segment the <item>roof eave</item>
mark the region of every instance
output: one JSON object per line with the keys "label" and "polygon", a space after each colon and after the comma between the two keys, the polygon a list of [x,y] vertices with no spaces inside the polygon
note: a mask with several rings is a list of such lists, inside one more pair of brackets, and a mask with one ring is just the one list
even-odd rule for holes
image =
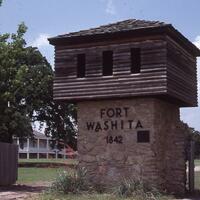
{"label": "roof eave", "polygon": [[171,25],[167,26],[169,27],[165,27],[166,30],[165,30],[167,34],[168,35],[183,46],[187,49],[191,51],[194,55],[198,57],[199,55],[200,57],[200,49],[198,48],[190,41],[182,34],[176,29]]}
{"label": "roof eave", "polygon": [[68,37],[56,37],[48,38],[50,44],[55,45],[53,46],[60,45],[71,45],[78,44],[101,41],[109,39],[116,39],[129,36],[132,37],[132,36],[137,37],[152,35],[157,34],[166,34],[168,35],[187,49],[191,52],[196,56],[200,56],[200,50],[191,42],[177,30],[170,24],[160,26],[156,27],[148,27],[125,31],[108,33],[89,35],[76,36]]}
{"label": "roof eave", "polygon": [[88,35],[74,36],[68,37],[60,36],[49,38],[48,39],[50,43],[50,44],[54,45],[71,44],[76,44],[80,42],[86,42],[93,41],[91,42],[101,39],[106,39],[110,38],[114,39],[117,37],[125,36],[129,35],[134,36],[141,36],[141,32],[143,36],[144,35],[147,35],[158,32],[160,33],[163,30],[161,29],[167,25],[162,25],[164,26],[154,27],[148,27],[131,30],[125,31],[112,32],[99,34]]}

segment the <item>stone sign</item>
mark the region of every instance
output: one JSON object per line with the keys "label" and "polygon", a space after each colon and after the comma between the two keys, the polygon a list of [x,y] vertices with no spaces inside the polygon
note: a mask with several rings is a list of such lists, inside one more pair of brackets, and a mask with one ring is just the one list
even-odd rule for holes
{"label": "stone sign", "polygon": [[[131,100],[111,100],[82,102],[78,103],[78,140],[79,166],[86,168],[89,181],[95,184],[114,185],[125,179],[143,180],[161,188],[164,183],[168,188],[172,187],[172,183],[176,184],[177,191],[184,190],[184,184],[180,185],[185,181],[185,171],[183,153],[183,137],[177,127],[179,122],[178,118],[179,114],[179,110],[177,106],[155,99],[136,98]],[[174,181],[167,185],[169,176],[173,176]],[[177,163],[173,165],[166,161],[171,158],[171,163]]]}

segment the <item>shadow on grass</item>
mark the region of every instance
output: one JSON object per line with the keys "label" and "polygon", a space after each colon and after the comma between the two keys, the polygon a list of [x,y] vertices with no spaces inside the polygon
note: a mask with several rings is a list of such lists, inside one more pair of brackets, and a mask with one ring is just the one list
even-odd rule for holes
{"label": "shadow on grass", "polygon": [[47,189],[49,187],[47,186],[33,186],[21,184],[17,185],[7,186],[0,186],[0,192],[12,191],[15,192],[15,191],[20,192],[39,192]]}
{"label": "shadow on grass", "polygon": [[[185,194],[182,198],[185,198],[193,200],[200,200],[200,190],[195,190],[192,194],[188,192],[187,191],[186,196]],[[180,199],[180,198],[176,198],[179,199]]]}
{"label": "shadow on grass", "polygon": [[75,168],[76,166],[76,164],[71,164],[59,163],[55,163],[51,162],[53,163],[48,162],[44,163],[46,162],[39,163],[41,162],[37,162],[27,163],[29,162],[25,163],[26,162],[22,163],[19,163],[18,165],[19,167],[32,168],[34,167],[39,168],[57,168],[64,167]]}

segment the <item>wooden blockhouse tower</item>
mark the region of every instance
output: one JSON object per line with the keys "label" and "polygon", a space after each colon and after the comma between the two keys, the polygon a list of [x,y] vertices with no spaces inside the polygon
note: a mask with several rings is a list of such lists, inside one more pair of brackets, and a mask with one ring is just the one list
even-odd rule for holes
{"label": "wooden blockhouse tower", "polygon": [[78,109],[78,125],[79,129],[78,138],[79,165],[88,168],[88,178],[91,182],[113,185],[125,178],[141,179],[155,185],[159,188],[178,193],[183,193],[185,189],[185,178],[184,137],[179,126],[179,107],[197,107],[197,76],[196,57],[200,55],[200,50],[196,47],[170,24],[156,21],[147,21],[131,19],[90,29],[57,36],[49,39],[50,43],[55,46],[55,69],[54,92],[54,100],[77,103]]}

